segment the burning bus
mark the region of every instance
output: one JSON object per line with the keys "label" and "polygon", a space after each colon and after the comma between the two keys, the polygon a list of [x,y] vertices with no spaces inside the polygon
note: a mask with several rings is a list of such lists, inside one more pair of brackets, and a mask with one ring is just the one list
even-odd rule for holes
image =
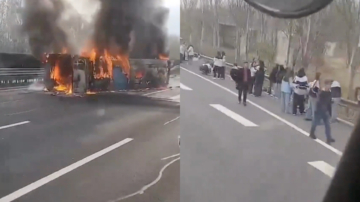
{"label": "burning bus", "polygon": [[44,64],[46,72],[44,81],[46,89],[53,92],[68,94],[77,93],[86,93],[109,92],[128,90],[151,89],[164,87],[168,84],[170,69],[167,56],[159,56],[158,59],[130,59],[126,56],[111,56],[106,52],[102,55],[97,55],[93,50],[90,54],[84,53],[80,55],[63,54],[47,54],[45,63]]}

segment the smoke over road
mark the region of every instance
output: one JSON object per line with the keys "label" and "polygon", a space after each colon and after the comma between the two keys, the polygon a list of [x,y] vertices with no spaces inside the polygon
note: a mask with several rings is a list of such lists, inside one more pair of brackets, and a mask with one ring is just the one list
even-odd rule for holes
{"label": "smoke over road", "polygon": [[31,50],[34,56],[39,57],[45,52],[50,51],[56,52],[60,52],[64,48],[71,48],[70,44],[68,44],[67,37],[65,31],[59,26],[58,21],[60,20],[62,12],[64,12],[65,7],[62,1],[50,0],[33,0],[30,2],[25,0],[25,9],[23,15],[23,21],[22,30],[28,37]]}
{"label": "smoke over road", "polygon": [[[100,53],[107,49],[113,55],[124,54],[129,54],[133,58],[153,58],[161,54],[166,53],[166,32],[164,28],[168,14],[168,10],[162,7],[162,0],[88,0],[89,4],[98,1],[99,5],[98,13],[94,16],[89,33],[88,43]],[[69,40],[69,28],[60,25],[61,19],[66,11],[73,9],[68,0],[31,0],[32,3],[25,3],[24,15],[22,31],[29,37],[29,44],[34,55],[38,57],[45,52],[60,52],[65,48],[72,53],[83,49],[82,44],[76,44],[73,40]],[[25,1],[30,2],[30,0]]]}

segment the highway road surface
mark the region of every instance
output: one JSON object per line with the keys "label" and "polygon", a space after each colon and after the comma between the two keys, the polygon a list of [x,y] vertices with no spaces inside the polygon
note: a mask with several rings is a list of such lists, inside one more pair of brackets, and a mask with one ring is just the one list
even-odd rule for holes
{"label": "highway road surface", "polygon": [[172,79],[173,88],[157,91],[151,91],[127,94],[123,93],[119,94],[91,95],[87,98],[54,96],[38,92],[0,92],[0,202],[8,202],[12,201],[23,202],[113,202],[117,201],[132,202],[156,201],[173,202],[180,202],[179,196],[180,150],[178,144],[178,137],[180,129],[179,120],[180,106],[179,108],[180,92],[179,77]]}
{"label": "highway road surface", "polygon": [[324,126],[319,126],[316,132],[319,139],[315,141],[308,137],[311,123],[304,121],[303,117],[281,114],[279,100],[264,94],[259,98],[250,96],[246,107],[238,103],[236,90],[234,82],[228,77],[224,80],[213,79],[209,76],[200,75],[199,67],[204,61],[193,61],[192,64],[183,63],[181,70],[181,85],[187,91],[182,91],[181,110],[181,180],[180,184],[181,194],[181,202],[217,202],[221,201],[232,202],[238,201],[251,202],[288,202],[321,201],[331,180],[351,132],[352,127],[338,123],[332,124],[332,132],[336,141],[331,147],[325,143]]}

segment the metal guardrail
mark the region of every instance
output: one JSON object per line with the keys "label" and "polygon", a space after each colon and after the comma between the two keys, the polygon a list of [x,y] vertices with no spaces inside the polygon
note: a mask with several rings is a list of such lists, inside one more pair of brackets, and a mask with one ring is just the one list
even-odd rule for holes
{"label": "metal guardrail", "polygon": [[[349,125],[354,125],[357,121],[360,116],[360,105],[358,102],[350,100],[344,99],[342,98],[340,103],[339,106],[340,106],[339,113],[340,118],[339,119],[340,121],[345,123]],[[213,58],[203,55],[199,54],[199,56],[208,60],[212,60]],[[228,67],[227,71],[229,71],[233,64],[229,63],[225,63]],[[266,74],[265,77],[267,82],[269,82],[269,75]],[[263,84],[269,86],[269,83],[265,84]]]}
{"label": "metal guardrail", "polygon": [[45,72],[43,69],[37,68],[27,68],[29,69],[21,68],[0,68],[0,90],[27,86],[34,82],[43,81],[43,76]]}

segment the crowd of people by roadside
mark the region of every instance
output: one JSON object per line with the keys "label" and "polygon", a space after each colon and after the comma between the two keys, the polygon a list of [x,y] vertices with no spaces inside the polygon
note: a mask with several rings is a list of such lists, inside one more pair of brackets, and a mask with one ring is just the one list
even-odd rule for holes
{"label": "crowd of people by roadside", "polygon": [[186,45],[183,41],[180,45],[180,62],[187,61],[192,61],[194,57],[195,53],[194,51],[194,47],[192,45],[188,45],[186,48]]}
{"label": "crowd of people by roadside", "polygon": [[[269,95],[280,100],[280,108],[283,113],[291,114],[295,116],[299,116],[303,115],[305,120],[313,122],[309,133],[311,138],[316,139],[315,130],[317,126],[323,124],[325,128],[327,143],[330,144],[335,141],[331,135],[331,123],[336,122],[338,117],[338,105],[341,100],[341,88],[339,82],[331,79],[322,79],[320,73],[316,73],[315,78],[312,82],[309,81],[304,68],[300,68],[296,73],[293,68],[288,67],[286,68],[282,65],[276,65],[269,74],[270,86],[264,86],[266,68],[263,61],[259,60],[254,60],[250,63],[245,61],[241,67],[236,62],[230,70],[230,76],[235,83],[238,91],[238,102],[246,106],[247,104],[247,95],[251,94],[256,97],[260,97],[265,89]],[[214,79],[225,79],[225,71],[226,61],[224,52],[218,52],[216,57],[214,57],[213,61],[200,66],[200,71],[207,75],[212,73]]]}

